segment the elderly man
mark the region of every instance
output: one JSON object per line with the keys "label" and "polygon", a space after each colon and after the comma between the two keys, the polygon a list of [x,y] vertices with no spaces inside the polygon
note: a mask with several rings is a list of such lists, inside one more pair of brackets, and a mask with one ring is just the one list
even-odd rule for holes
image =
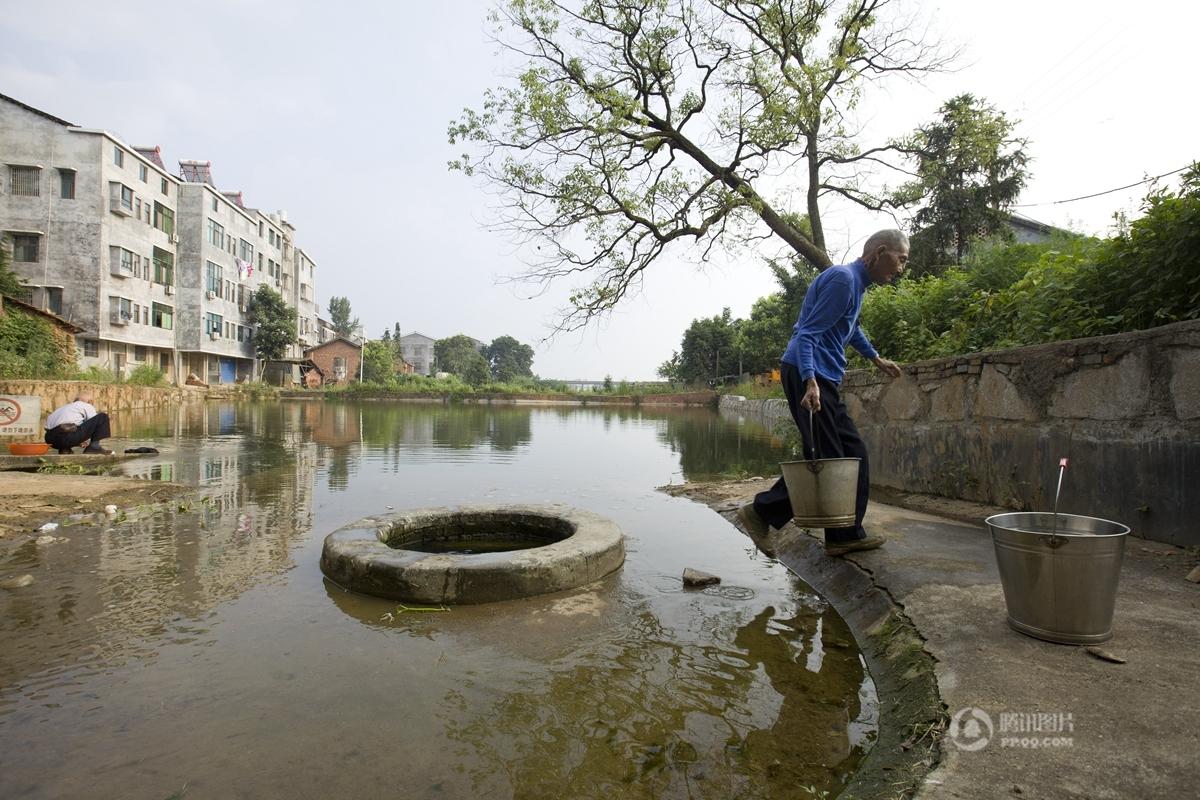
{"label": "elderly man", "polygon": [[[870,283],[886,284],[902,273],[909,256],[908,238],[898,230],[881,230],[868,238],[861,257],[850,264],[830,267],[820,274],[809,287],[781,365],[781,379],[793,418],[801,433],[807,458],[813,449],[814,437],[822,458],[849,457],[860,458],[854,526],[825,529],[825,553],[833,556],[880,547],[884,542],[882,535],[868,535],[862,526],[869,495],[869,476],[866,448],[839,395],[838,388],[847,366],[846,345],[850,345],[890,377],[900,376],[898,365],[879,356],[857,323],[864,295]],[[783,478],[739,509],[738,515],[746,530],[757,538],[767,538],[771,527],[782,528],[794,515]]]}
{"label": "elderly man", "polygon": [[98,411],[92,404],[93,396],[91,392],[82,391],[74,401],[59,408],[50,414],[45,423],[45,441],[57,450],[59,454],[71,454],[74,447],[86,441],[88,446],[82,451],[86,454],[112,455],[112,451],[101,447],[100,441],[110,436],[109,418],[107,414]]}

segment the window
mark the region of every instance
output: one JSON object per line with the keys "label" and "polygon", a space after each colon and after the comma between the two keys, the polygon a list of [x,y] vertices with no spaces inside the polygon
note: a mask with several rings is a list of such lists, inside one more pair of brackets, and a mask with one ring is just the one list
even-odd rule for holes
{"label": "window", "polygon": [[224,243],[224,227],[214,220],[208,218],[207,225],[207,239],[210,245],[223,249]]}
{"label": "window", "polygon": [[244,341],[244,334],[245,330],[244,326],[238,325],[236,328],[236,339],[239,343]]}
{"label": "window", "polygon": [[166,177],[161,179],[161,193],[165,196],[169,196],[169,183]]}
{"label": "window", "polygon": [[122,277],[140,277],[142,272],[141,256],[118,246],[110,246],[110,274]]}
{"label": "window", "polygon": [[219,295],[221,291],[223,280],[223,271],[221,266],[210,261],[206,263],[206,291]]}
{"label": "window", "polygon": [[155,247],[153,251],[154,275],[153,282],[166,285],[174,285],[173,267],[173,254],[168,251]]}
{"label": "window", "polygon": [[124,324],[132,319],[132,303],[129,299],[116,296],[110,296],[110,321],[114,324]]}
{"label": "window", "polygon": [[40,168],[28,166],[10,166],[10,178],[11,194],[15,196],[26,196],[35,197],[40,196]]}
{"label": "window", "polygon": [[83,350],[83,355],[86,357],[96,358],[99,354],[98,340],[84,339],[86,340],[82,340]]}
{"label": "window", "polygon": [[119,183],[114,182],[110,184],[110,210],[119,214],[123,213],[132,215],[134,210],[134,194],[131,188],[125,186]]}
{"label": "window", "polygon": [[275,244],[275,231],[272,229],[268,229],[268,239],[270,244],[273,245]]}
{"label": "window", "polygon": [[215,195],[211,199],[212,212],[218,212],[218,201]]}
{"label": "window", "polygon": [[152,304],[151,324],[155,327],[167,330],[173,330],[173,307],[157,303]]}
{"label": "window", "polygon": [[258,224],[258,234],[260,238],[263,236],[264,229],[264,225],[262,221],[261,220]]}
{"label": "window", "polygon": [[76,174],[75,170],[59,168],[60,184],[60,195],[61,199],[75,199],[76,195],[75,192]]}
{"label": "window", "polygon": [[36,234],[12,234],[13,250],[12,261],[17,262],[30,263],[39,261],[39,252],[40,236]]}
{"label": "window", "polygon": [[[144,164],[139,164],[139,178],[143,183],[147,182],[148,176],[148,167]],[[135,359],[136,360],[143,360],[141,359]]]}
{"label": "window", "polygon": [[154,206],[154,227],[164,232],[169,236],[173,236],[175,231],[175,218],[174,211],[155,201]]}
{"label": "window", "polygon": [[[254,249],[253,245],[243,239],[239,239],[239,255],[242,261],[252,263],[254,259]],[[260,269],[261,267],[261,258],[260,260]]]}
{"label": "window", "polygon": [[61,316],[63,311],[62,302],[62,296],[63,292],[62,288],[54,287],[44,287],[44,293],[48,310],[53,313]]}
{"label": "window", "polygon": [[232,324],[228,321],[224,321],[224,328],[225,338],[232,339]]}
{"label": "window", "polygon": [[258,268],[260,272],[263,270],[263,263],[264,259],[263,254],[259,253],[258,256]]}
{"label": "window", "polygon": [[219,338],[223,327],[223,320],[221,316],[217,314],[209,313],[205,315],[205,333],[211,336],[215,334]]}
{"label": "window", "polygon": [[124,153],[118,146],[114,146],[113,157],[114,164],[119,167],[123,167],[124,159]]}
{"label": "window", "polygon": [[133,361],[142,362],[146,361],[147,349],[145,346],[135,346],[134,349]]}
{"label": "window", "polygon": [[138,304],[134,303],[132,307],[133,311],[132,319],[135,324],[141,324],[141,308]]}
{"label": "window", "polygon": [[142,217],[142,202],[140,198],[135,198],[134,205],[134,215],[140,220]]}
{"label": "window", "polygon": [[333,360],[333,364],[335,373],[340,373],[344,374],[346,369],[346,358],[337,355]]}

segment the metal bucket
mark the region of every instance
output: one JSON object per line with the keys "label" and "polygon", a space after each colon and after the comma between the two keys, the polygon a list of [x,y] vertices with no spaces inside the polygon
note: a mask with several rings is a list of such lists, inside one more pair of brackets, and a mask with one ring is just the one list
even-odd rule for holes
{"label": "metal bucket", "polygon": [[1057,514],[1057,524],[1051,512],[999,514],[985,519],[992,535],[1011,628],[1033,637],[1063,644],[1094,644],[1110,639],[1118,580],[1129,528],[1119,523],[1085,516]]}
{"label": "metal bucket", "polygon": [[827,528],[847,527],[855,524],[857,487],[860,458],[834,458],[781,462],[781,469],[793,510],[794,522],[800,527]]}

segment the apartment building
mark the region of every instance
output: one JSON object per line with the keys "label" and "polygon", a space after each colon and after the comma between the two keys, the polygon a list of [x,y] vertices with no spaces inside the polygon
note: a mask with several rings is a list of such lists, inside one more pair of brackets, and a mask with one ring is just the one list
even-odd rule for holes
{"label": "apartment building", "polygon": [[81,367],[98,366],[124,376],[140,363],[154,363],[179,383],[191,372],[212,384],[252,379],[256,371],[252,327],[247,314],[250,296],[260,285],[272,286],[297,313],[297,342],[277,367],[282,379],[298,380],[305,349],[318,341],[314,260],[295,245],[295,230],[283,212],[268,213],[246,206],[242,194],[217,189],[209,162],[181,161],[179,176],[169,174],[158,148],[131,147],[109,132],[84,129],[0,94],[0,228],[11,250],[14,271],[30,286],[25,300],[84,328],[78,339]]}
{"label": "apartment building", "polygon": [[140,363],[151,363],[175,378],[174,347],[176,228],[180,182],[147,155],[148,149],[133,147],[108,131],[82,128],[0,94],[0,228],[11,250],[11,268],[29,287],[24,301],[59,315],[83,329],[78,338],[81,367],[100,366],[125,374]]}
{"label": "apartment building", "polygon": [[404,360],[413,366],[414,374],[426,376],[433,374],[435,363],[434,346],[436,339],[414,331],[414,332],[400,337],[401,353]]}

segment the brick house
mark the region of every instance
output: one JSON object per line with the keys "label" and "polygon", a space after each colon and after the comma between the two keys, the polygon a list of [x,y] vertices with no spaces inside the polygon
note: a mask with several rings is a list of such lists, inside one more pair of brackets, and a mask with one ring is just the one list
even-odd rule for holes
{"label": "brick house", "polygon": [[49,323],[55,347],[59,352],[62,363],[73,367],[76,362],[76,335],[84,332],[84,329],[55,314],[19,299],[10,297],[0,297],[0,316],[10,313],[23,314]]}
{"label": "brick house", "polygon": [[320,373],[325,385],[341,385],[358,380],[360,367],[362,346],[340,335],[324,343],[307,349],[304,354]]}

